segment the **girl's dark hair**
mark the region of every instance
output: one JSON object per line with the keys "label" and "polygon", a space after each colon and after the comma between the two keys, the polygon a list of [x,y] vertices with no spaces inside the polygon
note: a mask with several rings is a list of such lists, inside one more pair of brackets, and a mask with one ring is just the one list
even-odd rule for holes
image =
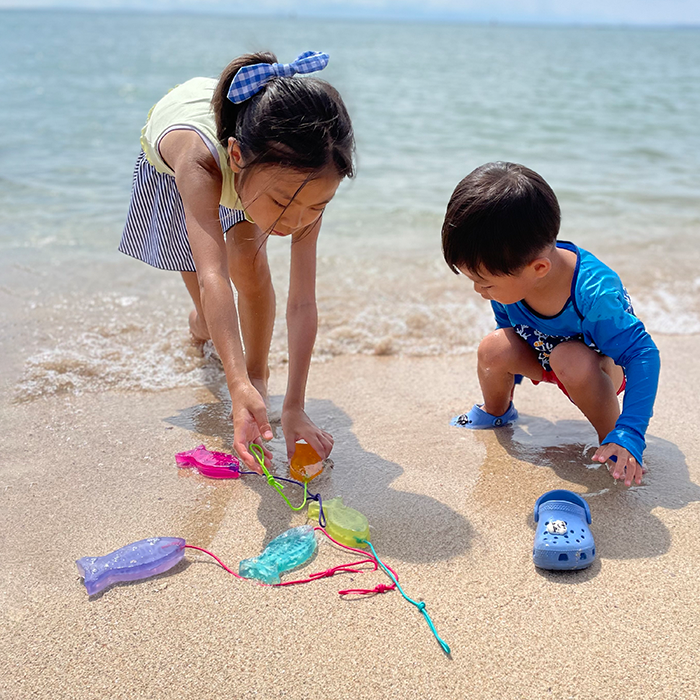
{"label": "girl's dark hair", "polygon": [[233,104],[227,96],[233,78],[240,69],[250,64],[278,62],[273,53],[264,52],[244,55],[231,62],[222,73],[212,99],[212,106],[216,119],[217,137],[225,148],[231,136],[238,141],[246,167],[265,164],[275,164],[311,173],[333,167],[341,178],[354,176],[354,139],[351,121],[341,97],[331,85],[317,78],[301,77],[274,77],[254,96],[240,104]]}
{"label": "girl's dark hair", "polygon": [[513,274],[529,263],[556,241],[560,225],[560,208],[554,192],[540,175],[522,165],[504,162],[481,165],[458,184],[450,199],[442,229],[442,245],[444,258],[456,275],[460,266],[477,273],[481,268],[494,275]]}

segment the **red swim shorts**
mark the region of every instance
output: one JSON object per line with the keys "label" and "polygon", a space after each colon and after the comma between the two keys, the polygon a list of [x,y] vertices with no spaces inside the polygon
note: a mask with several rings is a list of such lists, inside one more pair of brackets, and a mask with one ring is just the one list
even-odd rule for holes
{"label": "red swim shorts", "polygon": [[[543,378],[539,381],[531,380],[533,384],[537,385],[541,381],[545,383],[551,383],[557,385],[566,396],[571,400],[571,398],[566,389],[553,370],[543,370]],[[626,386],[626,376],[624,376],[623,381],[616,395],[618,395],[624,391]]]}

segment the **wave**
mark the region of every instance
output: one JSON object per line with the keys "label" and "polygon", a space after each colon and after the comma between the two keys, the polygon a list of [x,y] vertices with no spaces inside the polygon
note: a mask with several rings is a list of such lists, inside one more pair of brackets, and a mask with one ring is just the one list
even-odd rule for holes
{"label": "wave", "polygon": [[[56,343],[29,356],[15,390],[15,401],[29,401],[45,396],[110,390],[157,391],[222,382],[223,370],[210,341],[202,348],[191,343],[187,327],[188,300],[184,287],[173,275],[164,286],[157,276],[152,288],[140,289],[138,294],[101,293],[81,305],[82,311],[69,323],[70,314],[77,304],[75,297],[54,300],[46,316]],[[480,340],[495,326],[489,304],[474,294],[466,280],[449,274],[443,266],[428,264],[418,259],[373,268],[366,263],[354,265],[346,259],[328,259],[320,269],[317,288],[319,324],[312,362],[322,362],[344,355],[389,355],[409,357],[468,354],[476,349]],[[700,334],[700,276],[692,280],[660,281],[645,288],[630,288],[636,311],[652,334]],[[286,298],[280,295],[270,354],[270,366],[279,368],[287,363],[287,337],[284,313]]]}

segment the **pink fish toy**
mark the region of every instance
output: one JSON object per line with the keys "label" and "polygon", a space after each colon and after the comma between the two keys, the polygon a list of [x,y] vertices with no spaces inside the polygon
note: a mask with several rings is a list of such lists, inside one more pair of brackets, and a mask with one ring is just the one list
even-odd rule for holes
{"label": "pink fish toy", "polygon": [[203,444],[194,449],[176,454],[175,459],[179,468],[193,468],[206,477],[217,479],[226,479],[239,478],[240,474],[240,464],[238,459],[232,455],[220,452],[214,452],[207,449]]}

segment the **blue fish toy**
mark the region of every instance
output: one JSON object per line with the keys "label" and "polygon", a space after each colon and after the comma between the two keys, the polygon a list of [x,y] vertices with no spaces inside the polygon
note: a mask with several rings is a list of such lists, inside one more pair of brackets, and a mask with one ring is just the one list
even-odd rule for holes
{"label": "blue fish toy", "polygon": [[160,537],[141,540],[123,547],[109,554],[98,557],[84,557],[75,561],[79,572],[83,578],[88,595],[94,595],[116,582],[130,581],[144,579],[165,572],[181,561],[184,556],[185,540],[180,538]]}
{"label": "blue fish toy", "polygon": [[244,577],[257,579],[267,584],[277,584],[281,582],[280,575],[297,567],[308,561],[316,551],[317,543],[313,525],[303,525],[288,530],[271,541],[260,556],[241,561],[239,565],[239,574]]}

